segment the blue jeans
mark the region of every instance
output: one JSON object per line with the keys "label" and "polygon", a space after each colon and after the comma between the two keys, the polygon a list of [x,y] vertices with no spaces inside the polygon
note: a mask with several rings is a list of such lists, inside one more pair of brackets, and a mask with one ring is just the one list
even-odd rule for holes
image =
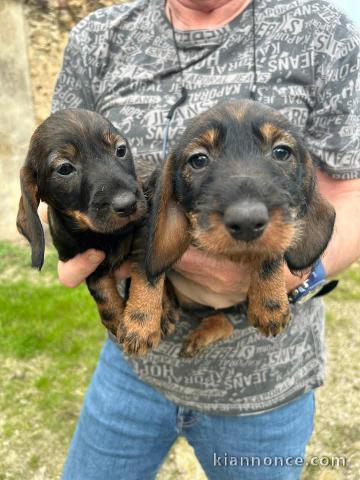
{"label": "blue jeans", "polygon": [[[274,480],[286,480],[299,479],[301,472],[301,459],[313,428],[314,400],[313,391],[281,407],[258,415],[236,416],[208,415],[173,404],[155,389],[138,378],[113,342],[107,340],[102,351],[99,362],[86,395],[77,428],[72,441],[63,473],[63,480],[145,480],[154,478],[173,443],[179,435],[183,435],[194,449],[196,455],[209,479]],[[299,465],[287,466],[286,462],[295,462]]]}

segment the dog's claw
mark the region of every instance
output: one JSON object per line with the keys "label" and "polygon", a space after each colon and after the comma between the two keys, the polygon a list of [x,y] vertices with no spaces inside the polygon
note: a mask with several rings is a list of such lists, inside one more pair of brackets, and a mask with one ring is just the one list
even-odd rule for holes
{"label": "dog's claw", "polygon": [[145,313],[141,318],[140,322],[128,321],[135,316],[130,314],[129,310],[127,310],[121,323],[119,324],[117,332],[117,340],[122,346],[125,353],[131,356],[142,356],[148,353],[151,349],[155,348],[160,344],[161,334],[160,328],[153,329],[149,327],[152,325]]}
{"label": "dog's claw", "polygon": [[271,336],[275,337],[284,330],[290,319],[290,310],[287,302],[283,302],[277,311],[269,311],[265,308],[259,306],[261,302],[256,302],[257,309],[250,301],[249,303],[247,316],[249,323],[250,323],[267,337]]}
{"label": "dog's claw", "polygon": [[205,349],[207,345],[204,341],[203,335],[198,333],[199,332],[194,331],[186,338],[179,353],[179,356],[185,358],[191,358],[197,356],[201,351]]}

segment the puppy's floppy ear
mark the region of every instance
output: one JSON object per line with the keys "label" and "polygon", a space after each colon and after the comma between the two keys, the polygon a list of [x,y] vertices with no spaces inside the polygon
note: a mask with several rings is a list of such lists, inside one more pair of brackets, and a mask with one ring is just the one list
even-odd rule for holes
{"label": "puppy's floppy ear", "polygon": [[190,241],[190,226],[184,211],[174,195],[173,180],[173,158],[171,155],[165,163],[159,180],[156,189],[153,201],[150,220],[149,235],[149,246],[146,258],[146,271],[149,278],[153,279],[162,273],[179,259],[189,245]]}
{"label": "puppy's floppy ear", "polygon": [[35,175],[32,169],[26,164],[21,170],[20,174],[21,192],[22,194],[20,199],[16,225],[19,232],[27,238],[31,246],[32,252],[32,267],[41,270],[44,260],[45,242],[44,233],[40,219],[37,212],[40,200]]}
{"label": "puppy's floppy ear", "polygon": [[321,195],[318,189],[314,169],[310,155],[306,151],[305,156],[305,202],[299,220],[301,227],[301,233],[296,244],[286,251],[285,258],[288,265],[291,270],[302,270],[311,266],[322,254],[326,248],[331,238],[333,232],[335,220],[335,210],[331,204]]}

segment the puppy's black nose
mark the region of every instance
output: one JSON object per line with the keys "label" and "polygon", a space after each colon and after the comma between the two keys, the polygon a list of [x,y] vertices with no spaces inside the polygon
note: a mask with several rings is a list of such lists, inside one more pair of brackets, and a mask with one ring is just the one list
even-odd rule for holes
{"label": "puppy's black nose", "polygon": [[112,201],[111,206],[115,213],[121,216],[128,216],[136,211],[136,197],[134,193],[130,192],[124,192],[119,194],[114,197]]}
{"label": "puppy's black nose", "polygon": [[269,213],[266,205],[259,201],[242,201],[230,206],[225,210],[224,217],[224,222],[226,227],[229,232],[235,239],[245,241],[251,241],[259,237],[264,232],[269,220]]}

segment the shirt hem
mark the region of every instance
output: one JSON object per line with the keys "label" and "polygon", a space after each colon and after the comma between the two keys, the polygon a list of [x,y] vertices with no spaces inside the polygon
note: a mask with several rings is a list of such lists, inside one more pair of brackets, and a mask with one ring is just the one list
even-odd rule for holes
{"label": "shirt hem", "polygon": [[[242,407],[230,402],[222,404],[218,401],[214,400],[214,404],[206,404],[200,400],[188,401],[178,397],[172,390],[166,388],[162,385],[158,385],[154,379],[150,379],[136,371],[131,361],[128,362],[130,366],[138,377],[144,382],[154,388],[168,400],[177,406],[197,411],[203,414],[230,416],[249,416],[262,414],[276,409],[294,401],[302,395],[322,386],[324,383],[324,379],[319,370],[315,375],[305,379],[292,391],[287,395],[286,391],[281,394],[277,395],[277,401],[265,401],[254,402],[254,408]],[[119,349],[122,350],[121,346],[117,343],[114,336],[108,332],[109,339],[114,342]]]}

